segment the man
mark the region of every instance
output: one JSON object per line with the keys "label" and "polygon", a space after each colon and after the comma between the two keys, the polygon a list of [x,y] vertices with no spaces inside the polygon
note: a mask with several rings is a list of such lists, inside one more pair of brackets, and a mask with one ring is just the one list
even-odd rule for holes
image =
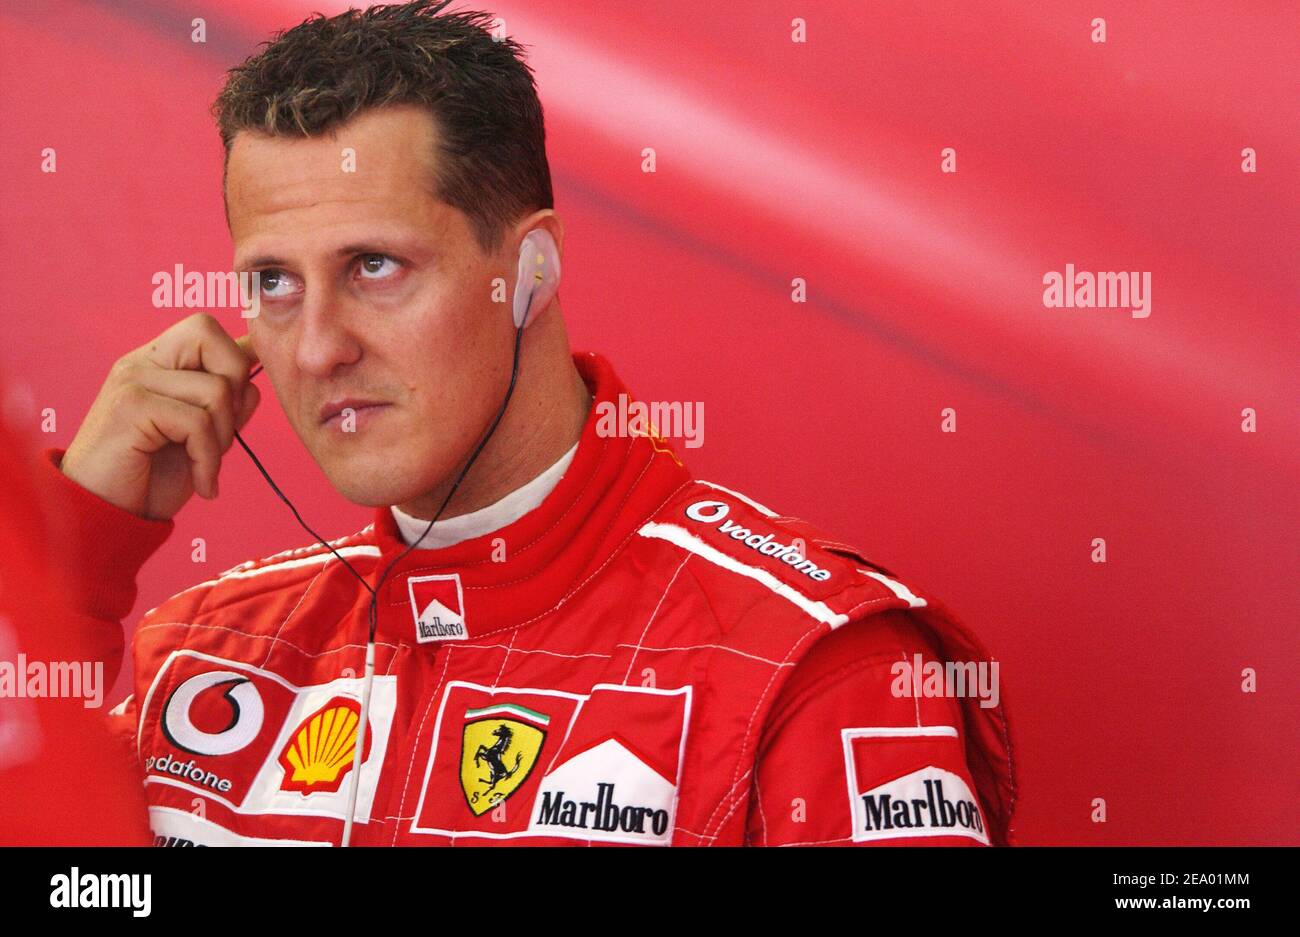
{"label": "man", "polygon": [[488,35],[488,14],[442,14],[442,4],[417,3],[309,19],[232,72],[214,108],[226,148],[225,198],[237,269],[260,274],[260,310],[238,342],[206,315],[184,320],[118,361],[67,452],[48,451],[49,480],[81,524],[87,574],[103,584],[86,622],[112,662],[139,566],[169,537],[174,515],[194,492],[215,499],[220,460],[260,402],[250,369],[259,360],[294,431],[344,499],[376,508],[374,523],[353,535],[247,562],[148,611],[134,635],[135,690],[115,715],[142,764],[153,832],[165,843],[398,844],[1005,844],[1015,795],[1005,710],[985,700],[919,693],[920,681],[899,680],[898,663],[986,660],[987,655],[943,609],[836,539],[722,486],[695,480],[656,430],[616,435],[599,415],[627,391],[604,358],[570,351],[557,292],[565,230],[553,208],[541,106],[517,45]]}

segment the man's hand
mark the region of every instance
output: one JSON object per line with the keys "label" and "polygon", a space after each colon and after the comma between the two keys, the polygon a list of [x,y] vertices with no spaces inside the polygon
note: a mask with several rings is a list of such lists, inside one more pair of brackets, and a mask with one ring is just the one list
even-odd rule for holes
{"label": "man's hand", "polygon": [[198,313],[175,324],[152,341],[120,358],[114,365],[62,460],[62,470],[69,478],[110,503],[138,515],[154,519],[171,519],[196,491],[208,499],[217,497],[221,459],[259,404],[260,393],[247,377],[257,358],[246,336],[233,340],[212,315]]}

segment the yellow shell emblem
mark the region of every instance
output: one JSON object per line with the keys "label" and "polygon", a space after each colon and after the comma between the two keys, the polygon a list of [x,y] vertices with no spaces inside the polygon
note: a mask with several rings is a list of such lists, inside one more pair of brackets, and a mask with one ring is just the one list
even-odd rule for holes
{"label": "yellow shell emblem", "polygon": [[[361,709],[357,701],[343,697],[336,697],[305,719],[292,735],[278,759],[285,773],[281,789],[305,793],[338,791],[344,776],[352,768]],[[370,740],[367,736],[365,755],[369,754]]]}

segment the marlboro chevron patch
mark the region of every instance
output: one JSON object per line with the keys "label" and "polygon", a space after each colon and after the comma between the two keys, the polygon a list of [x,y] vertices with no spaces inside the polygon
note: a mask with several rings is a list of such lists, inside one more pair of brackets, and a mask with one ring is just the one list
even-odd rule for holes
{"label": "marlboro chevron patch", "polygon": [[439,574],[426,576],[410,577],[407,581],[414,620],[417,643],[425,643],[453,640],[465,640],[467,636],[464,619],[462,586],[458,574]]}

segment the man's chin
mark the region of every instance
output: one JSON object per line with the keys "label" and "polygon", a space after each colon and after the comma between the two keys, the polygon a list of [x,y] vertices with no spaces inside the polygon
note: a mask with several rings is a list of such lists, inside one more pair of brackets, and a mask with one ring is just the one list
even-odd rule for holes
{"label": "man's chin", "polygon": [[401,503],[406,499],[404,489],[390,487],[386,485],[377,485],[373,483],[331,481],[332,485],[342,498],[355,505],[370,508],[385,507]]}
{"label": "man's chin", "polygon": [[400,473],[394,476],[394,465],[374,466],[354,464],[343,466],[320,465],[331,485],[342,498],[355,505],[372,508],[387,506],[400,503],[406,495],[407,486],[400,484]]}
{"label": "man's chin", "polygon": [[377,459],[373,465],[367,460],[353,461],[345,465],[320,465],[331,485],[342,498],[355,505],[369,508],[386,507],[403,504],[423,495],[433,483],[426,487],[421,487],[419,473],[407,470],[404,465],[393,460]]}

